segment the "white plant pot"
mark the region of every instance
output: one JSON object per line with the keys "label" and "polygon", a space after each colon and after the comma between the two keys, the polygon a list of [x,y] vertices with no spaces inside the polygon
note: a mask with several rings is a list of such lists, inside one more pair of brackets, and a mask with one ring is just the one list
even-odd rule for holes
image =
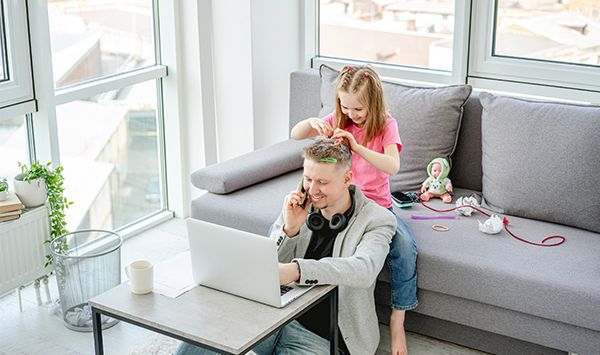
{"label": "white plant pot", "polygon": [[1,191],[0,194],[0,201],[5,201],[8,197],[8,192],[6,191]]}
{"label": "white plant pot", "polygon": [[14,188],[15,192],[21,201],[27,208],[34,207],[41,205],[46,201],[47,197],[47,188],[44,180],[40,178],[27,182],[23,182],[23,174],[20,174],[14,177]]}

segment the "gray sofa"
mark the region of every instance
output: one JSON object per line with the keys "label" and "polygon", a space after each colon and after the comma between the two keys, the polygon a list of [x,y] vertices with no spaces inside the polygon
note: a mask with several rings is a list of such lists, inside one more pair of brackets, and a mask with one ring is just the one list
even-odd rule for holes
{"label": "gray sofa", "polygon": [[[458,137],[450,154],[452,165],[451,177],[455,190],[454,197],[476,194],[484,197],[489,206],[503,211],[510,221],[509,228],[519,236],[537,242],[550,235],[562,235],[567,239],[564,244],[554,247],[532,246],[516,240],[503,231],[495,236],[479,233],[477,221],[486,220],[480,213],[454,220],[428,221],[410,219],[412,214],[436,214],[417,204],[409,209],[395,209],[414,233],[418,249],[418,308],[408,313],[406,325],[409,330],[496,354],[556,354],[570,352],[581,354],[600,354],[600,196],[598,190],[582,188],[587,178],[593,182],[600,175],[584,176],[598,172],[600,109],[550,103],[540,103],[473,93],[460,108],[462,119],[457,128]],[[308,142],[284,141],[231,160],[202,169],[192,174],[192,184],[209,192],[192,201],[192,217],[264,235],[280,211],[284,196],[297,185],[301,175],[301,148]],[[307,117],[323,114],[325,82],[318,70],[310,69],[291,73],[290,126]],[[384,267],[377,282],[376,299],[381,323],[389,323],[389,271]],[[527,127],[529,120],[513,121],[521,117],[539,117],[541,128],[532,131]],[[433,231],[431,225],[439,222],[451,228],[446,232]],[[536,172],[546,168],[547,179],[540,180]],[[429,203],[433,207],[449,207],[436,200]],[[408,160],[401,160],[401,168],[412,163]],[[410,158],[412,150],[401,153]],[[572,154],[560,154],[570,149],[574,150]],[[400,183],[394,188],[407,188]]]}

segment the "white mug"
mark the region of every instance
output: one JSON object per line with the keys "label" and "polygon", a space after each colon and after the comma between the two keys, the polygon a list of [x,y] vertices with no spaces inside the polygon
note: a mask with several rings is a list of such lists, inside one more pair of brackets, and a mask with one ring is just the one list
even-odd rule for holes
{"label": "white mug", "polygon": [[125,266],[124,270],[127,276],[130,281],[131,292],[138,294],[146,294],[152,292],[153,288],[153,267],[152,263],[146,260],[139,260],[132,262],[129,266]]}

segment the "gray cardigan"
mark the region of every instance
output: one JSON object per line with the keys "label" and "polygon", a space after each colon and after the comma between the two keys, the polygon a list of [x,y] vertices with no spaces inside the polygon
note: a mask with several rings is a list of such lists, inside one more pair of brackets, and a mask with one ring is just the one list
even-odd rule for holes
{"label": "gray cardigan", "polygon": [[379,330],[374,298],[375,281],[384,264],[389,251],[389,244],[395,232],[396,220],[392,213],[369,199],[355,186],[351,184],[350,188],[354,191],[355,211],[349,222],[348,227],[339,233],[333,247],[333,257],[324,258],[319,260],[303,260],[310,241],[311,232],[304,223],[295,237],[287,237],[283,231],[283,213],[279,216],[269,237],[279,242],[279,261],[285,263],[297,258],[301,271],[300,285],[331,284],[339,284],[339,312],[338,325],[351,354],[374,354],[379,344]]}

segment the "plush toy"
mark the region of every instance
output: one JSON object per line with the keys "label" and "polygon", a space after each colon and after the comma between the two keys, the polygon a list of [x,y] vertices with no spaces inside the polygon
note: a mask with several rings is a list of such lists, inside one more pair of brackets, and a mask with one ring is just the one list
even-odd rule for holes
{"label": "plush toy", "polygon": [[453,192],[453,188],[450,179],[447,177],[450,171],[450,167],[448,161],[443,158],[435,158],[427,165],[427,170],[429,177],[423,183],[421,189],[422,194],[420,196],[423,201],[428,201],[433,197],[441,198],[444,203],[451,203],[452,197],[449,192]]}

